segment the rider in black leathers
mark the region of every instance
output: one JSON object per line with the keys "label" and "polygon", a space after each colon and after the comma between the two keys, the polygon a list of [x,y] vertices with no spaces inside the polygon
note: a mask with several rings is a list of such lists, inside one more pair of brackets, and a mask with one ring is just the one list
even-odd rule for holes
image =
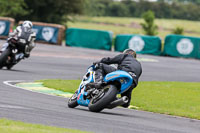
{"label": "rider in black leathers", "polygon": [[[98,62],[93,63],[98,65],[97,69],[95,72],[95,81],[96,82],[87,84],[88,87],[94,87],[99,88],[101,85],[103,81],[103,76],[111,72],[118,70],[122,70],[128,72],[133,78],[133,82],[130,88],[125,92],[120,95],[123,96],[127,96],[129,99],[128,103],[127,103],[121,106],[128,108],[127,107],[130,105],[131,97],[132,90],[137,86],[140,75],[141,77],[142,69],[141,64],[136,59],[136,52],[131,49],[127,49],[122,53],[124,54],[120,54],[112,58],[108,57],[107,58],[103,58]],[[110,66],[110,64],[118,64],[117,70],[115,67]]]}
{"label": "rider in black leathers", "polygon": [[24,47],[23,51],[24,57],[27,57],[27,59],[30,55],[31,50],[35,47],[35,43],[34,42],[36,38],[36,33],[32,31],[32,29],[33,25],[31,21],[30,21],[27,20],[23,22],[21,26],[17,26],[17,27],[14,31],[14,32],[9,33],[9,36],[7,40],[8,42],[4,44],[5,46],[8,45],[9,40],[10,41],[12,41],[13,37],[16,41],[17,39],[20,43],[20,41],[24,41],[24,39],[27,43],[28,44]]}

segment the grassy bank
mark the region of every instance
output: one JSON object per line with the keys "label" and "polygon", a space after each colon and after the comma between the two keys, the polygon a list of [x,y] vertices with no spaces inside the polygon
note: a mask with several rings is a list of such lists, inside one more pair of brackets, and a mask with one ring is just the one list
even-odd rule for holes
{"label": "grassy bank", "polygon": [[[134,90],[132,94],[132,98],[131,103],[134,107],[137,107],[137,109],[142,110],[154,112],[167,114],[181,116],[198,119],[200,119],[200,83],[190,82],[161,82],[155,81],[151,82],[143,81],[145,82],[140,82],[138,86]],[[46,87],[53,88],[68,92],[76,92],[74,91],[78,88],[80,81],[81,80],[42,80],[42,81]]]}
{"label": "grassy bank", "polygon": [[17,121],[15,121],[4,119],[0,119],[0,133],[87,133],[79,130],[76,130],[61,128],[46,126],[41,125],[37,124],[30,124]]}
{"label": "grassy bank", "polygon": [[[143,32],[141,28],[140,23],[143,22],[143,19],[139,18],[135,18],[117,17],[92,17],[78,16],[77,15],[76,20],[74,23],[70,22],[68,23],[68,27],[84,28],[89,29],[104,30],[108,30],[113,31],[114,35],[121,34],[143,34]],[[200,27],[200,22],[198,21],[179,20],[173,19],[155,19],[155,22],[158,26],[159,27],[158,36],[164,39],[166,35],[171,34],[172,30],[176,28],[177,27],[181,27],[185,29],[184,35],[192,36],[196,36],[196,37],[200,36],[200,28],[196,28],[199,27]]]}

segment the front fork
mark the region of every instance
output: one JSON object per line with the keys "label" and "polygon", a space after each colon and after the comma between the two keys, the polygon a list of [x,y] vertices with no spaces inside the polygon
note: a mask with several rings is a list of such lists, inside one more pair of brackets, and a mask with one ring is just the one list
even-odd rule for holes
{"label": "front fork", "polygon": [[9,64],[16,64],[18,60],[17,59],[16,57],[18,50],[15,48],[11,50],[11,54],[9,55],[8,56],[6,63]]}

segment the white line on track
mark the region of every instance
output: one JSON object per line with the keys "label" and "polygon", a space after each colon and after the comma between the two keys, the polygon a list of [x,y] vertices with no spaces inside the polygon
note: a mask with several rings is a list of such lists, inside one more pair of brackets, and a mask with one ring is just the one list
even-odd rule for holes
{"label": "white line on track", "polygon": [[41,94],[46,95],[53,96],[57,97],[66,98],[66,97],[59,96],[51,94],[44,93],[32,90],[27,89],[13,85],[12,83],[15,83],[20,82],[18,83],[23,82],[27,82],[28,84],[28,81],[22,80],[14,80],[12,81],[3,81],[4,84],[15,88],[22,89],[27,91],[31,91],[32,92]]}
{"label": "white line on track", "polygon": [[[26,89],[24,89],[24,88],[13,85],[10,83],[23,82],[27,82],[29,81],[21,80],[15,80],[11,81],[4,81],[3,83],[9,86],[21,89],[28,91],[31,91],[32,92],[46,95],[59,97],[62,98],[67,98],[65,97],[57,96],[55,95],[47,94],[39,92]],[[10,105],[0,104],[0,108],[8,108],[23,109],[29,109],[24,107],[18,106],[14,106]],[[179,116],[168,115],[166,114],[160,114],[163,115],[168,116],[176,118],[180,118],[184,119],[182,118],[196,121],[200,121],[199,120],[188,118],[183,117]],[[125,110],[133,110],[128,108],[117,107],[118,108]],[[146,112],[150,113],[152,114],[156,114],[153,112],[143,111]],[[137,110],[133,109],[136,111],[140,111],[142,110]]]}
{"label": "white line on track", "polygon": [[0,104],[0,108],[4,108],[17,109],[29,109],[21,106],[10,105],[6,104]]}
{"label": "white line on track", "polygon": [[[59,97],[63,98],[67,98],[65,97],[60,96],[49,94],[43,93],[31,90],[20,87],[16,86],[10,83],[23,82],[27,82],[29,81],[21,80],[14,80],[12,81],[4,81],[3,83],[7,85],[15,88],[22,89],[27,91],[31,91],[32,92],[46,95]],[[126,110],[130,108],[128,108],[116,107],[119,108]],[[1,108],[1,104],[0,106]]]}
{"label": "white line on track", "polygon": [[14,85],[10,84],[13,82],[13,83],[18,82],[26,82],[23,80],[17,80],[13,81],[3,81],[3,83],[9,86],[22,89],[26,90],[24,88],[18,87]]}
{"label": "white line on track", "polygon": [[[5,104],[0,104],[0,108],[5,108],[18,109],[28,109],[28,108],[20,106],[11,105]],[[10,84],[10,82],[23,82],[23,80],[17,80],[15,81],[4,81],[3,83],[9,86],[17,88],[24,89],[19,87],[18,87],[14,85]]]}

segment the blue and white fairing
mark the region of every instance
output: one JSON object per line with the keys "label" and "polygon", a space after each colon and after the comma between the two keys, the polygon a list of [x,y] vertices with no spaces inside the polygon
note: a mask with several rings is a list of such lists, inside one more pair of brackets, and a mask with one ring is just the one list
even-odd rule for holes
{"label": "blue and white fairing", "polygon": [[94,82],[94,75],[93,77],[94,71],[94,65],[93,65],[89,67],[87,73],[83,76],[83,80],[81,82],[79,86],[78,93],[77,101],[79,105],[88,106],[88,105],[90,101],[90,100],[84,98],[87,96],[87,92],[84,90],[86,89],[85,85],[88,83]]}
{"label": "blue and white fairing", "polygon": [[124,92],[129,89],[129,88],[131,85],[133,81],[133,80],[132,76],[128,73],[124,71],[118,70],[113,72],[112,72],[108,74],[104,77],[104,80],[105,82],[118,81],[121,83],[121,88],[119,93],[117,94],[120,94]]}
{"label": "blue and white fairing", "polygon": [[[121,83],[121,87],[119,93],[117,94],[120,94],[124,92],[129,89],[130,86],[132,85],[133,79],[130,74],[124,71],[118,70],[113,72],[112,72],[108,74],[104,77],[104,81],[108,83],[108,82],[115,81],[119,81]],[[84,106],[88,106],[90,102],[90,100],[85,98],[87,96],[87,92],[85,91],[86,87],[84,86],[88,83],[90,83],[94,82],[94,70],[95,66],[93,65],[89,67],[87,73],[83,76],[83,80],[82,80],[78,89],[77,98],[77,103],[80,105]]]}

